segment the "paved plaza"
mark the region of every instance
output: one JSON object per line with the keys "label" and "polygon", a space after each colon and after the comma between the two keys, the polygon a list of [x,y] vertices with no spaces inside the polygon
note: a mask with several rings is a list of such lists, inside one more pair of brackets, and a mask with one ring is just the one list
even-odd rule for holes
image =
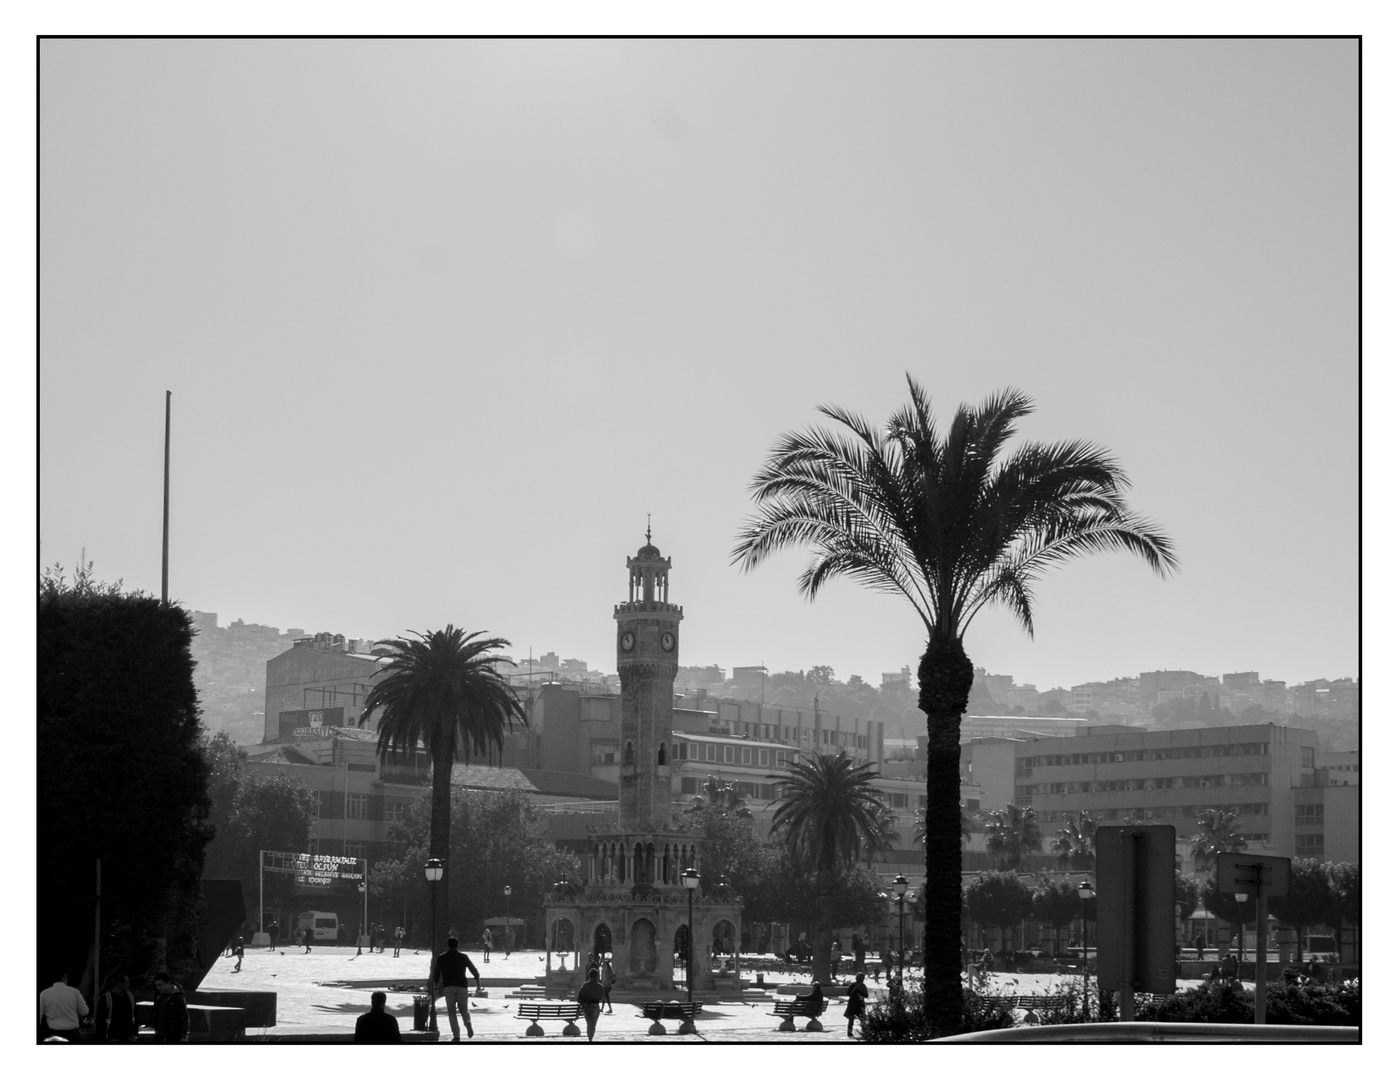
{"label": "paved plaza", "polygon": [[[269,1029],[248,1028],[247,1037],[303,1041],[344,1038],[352,1034],[356,1017],[369,1009],[370,994],[377,988],[388,992],[388,1011],[396,1016],[405,1035],[413,1030],[413,991],[389,989],[396,982],[419,982],[427,977],[429,954],[405,949],[397,959],[389,952],[357,955],[353,947],[316,947],[307,955],[302,948],[248,949],[240,972],[233,973],[234,959],[221,956],[199,989],[271,991],[277,993],[277,1025]],[[708,1002],[696,1022],[696,1035],[676,1035],[677,1021],[666,1021],[667,1037],[648,1036],[649,1022],[634,1003],[615,1003],[612,1015],[604,1011],[597,1030],[597,1042],[847,1043],[842,1002],[831,1002],[823,1018],[824,1032],[780,1032],[770,999]],[[507,958],[496,951],[487,965],[478,951],[468,953],[479,968],[488,996],[471,1002],[475,1038],[467,1041],[463,1027],[462,1044],[519,1042],[576,1044],[587,1040],[562,1037],[562,1023],[545,1021],[543,1039],[526,1037],[528,1022],[518,1018],[515,1008],[520,999],[508,996],[520,983],[543,983],[544,957],[540,951],[519,951]],[[992,992],[1023,994],[1061,992],[1072,979],[1066,975],[992,974]],[[804,980],[776,983],[768,976],[769,990],[778,994],[795,993]],[[438,1039],[448,1043],[451,1031],[439,1000]],[[871,982],[871,1002],[884,999],[886,991],[880,984]],[[684,1000],[682,989],[667,996]],[[1198,982],[1181,979],[1180,989]]]}

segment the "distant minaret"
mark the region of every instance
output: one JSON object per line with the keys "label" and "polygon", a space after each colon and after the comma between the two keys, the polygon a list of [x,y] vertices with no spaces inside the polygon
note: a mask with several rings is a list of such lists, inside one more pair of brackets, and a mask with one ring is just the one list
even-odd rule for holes
{"label": "distant minaret", "polygon": [[668,602],[668,576],[671,564],[651,542],[649,519],[645,544],[627,562],[629,574],[629,601],[615,606],[614,616],[617,622],[617,668],[621,684],[621,714],[620,825],[623,831],[668,830],[671,810],[670,763],[668,757],[671,737],[674,682],[677,673],[678,633],[684,610]]}

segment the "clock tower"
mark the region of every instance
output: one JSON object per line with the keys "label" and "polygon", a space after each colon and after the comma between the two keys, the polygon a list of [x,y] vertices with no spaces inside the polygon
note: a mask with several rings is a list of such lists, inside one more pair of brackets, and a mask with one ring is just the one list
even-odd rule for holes
{"label": "clock tower", "polygon": [[626,562],[629,574],[629,600],[614,607],[617,628],[617,668],[621,686],[621,750],[619,784],[620,824],[624,830],[667,830],[671,817],[671,742],[674,683],[678,667],[679,624],[683,618],[683,608],[668,601],[668,578],[671,562],[652,543],[648,525],[645,544]]}

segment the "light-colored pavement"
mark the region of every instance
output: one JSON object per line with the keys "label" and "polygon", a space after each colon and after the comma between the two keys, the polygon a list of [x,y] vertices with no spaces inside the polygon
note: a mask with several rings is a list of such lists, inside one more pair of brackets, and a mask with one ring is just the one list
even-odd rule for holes
{"label": "light-colored pavement", "polygon": [[[405,950],[397,959],[389,952],[357,955],[352,947],[316,947],[308,955],[300,948],[247,950],[241,972],[233,973],[234,959],[219,958],[199,989],[274,991],[277,995],[277,1024],[275,1028],[247,1030],[248,1037],[262,1035],[303,1039],[352,1033],[356,1017],[369,1009],[370,992],[399,983],[425,980],[430,961],[428,953]],[[831,1004],[823,1018],[825,1032],[778,1032],[779,1019],[771,1014],[771,1001],[752,1001],[721,1001],[707,1004],[696,1021],[697,1035],[677,1036],[673,1020],[664,1024],[671,1033],[664,1038],[647,1035],[650,1024],[635,1004],[616,1003],[612,1014],[602,1014],[597,1041],[662,1042],[847,1042],[841,1005]],[[519,999],[506,996],[514,986],[490,986],[492,979],[543,981],[544,955],[536,951],[515,952],[508,959],[496,951],[487,965],[478,952],[468,952],[484,978],[489,996],[473,1000],[474,1043],[521,1042],[586,1042],[561,1036],[562,1023],[544,1021],[544,1039],[525,1037],[526,1023],[514,1012]],[[1071,976],[993,974],[991,992],[1025,994],[1060,992],[1074,982]],[[413,1028],[412,991],[388,991],[388,1007],[406,1033]],[[439,1039],[450,1041],[449,1025],[439,1000],[438,1013]],[[871,1000],[881,999],[886,991],[873,982]],[[670,996],[683,1000],[682,992]]]}

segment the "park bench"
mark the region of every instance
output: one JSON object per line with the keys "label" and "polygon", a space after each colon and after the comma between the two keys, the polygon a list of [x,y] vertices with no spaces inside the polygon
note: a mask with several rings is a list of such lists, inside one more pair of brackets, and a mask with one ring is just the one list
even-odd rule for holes
{"label": "park bench", "polygon": [[523,999],[538,999],[545,998],[547,992],[545,987],[536,985],[521,985],[512,992],[511,996]]}
{"label": "park bench", "polygon": [[532,1037],[542,1037],[545,1033],[538,1021],[545,1019],[567,1021],[562,1033],[566,1037],[578,1037],[581,1033],[575,1022],[583,1015],[583,1007],[575,1002],[553,1001],[521,1001],[517,1007],[517,1013],[520,1018],[532,1021],[525,1034]]}
{"label": "park bench", "polygon": [[643,1016],[653,1022],[647,1032],[648,1035],[665,1035],[669,1032],[660,1021],[664,1019],[681,1020],[677,1034],[695,1034],[694,1016],[702,1010],[702,1002],[664,1002],[656,1001],[642,1003],[640,1009]]}
{"label": "park bench", "polygon": [[782,1018],[782,1024],[778,1027],[779,1031],[795,1031],[794,1018],[798,1016],[809,1018],[805,1028],[806,1032],[818,1032],[824,1030],[818,1018],[824,1012],[827,1002],[824,998],[817,1001],[807,996],[799,996],[790,1001],[775,1001],[773,1015]]}

